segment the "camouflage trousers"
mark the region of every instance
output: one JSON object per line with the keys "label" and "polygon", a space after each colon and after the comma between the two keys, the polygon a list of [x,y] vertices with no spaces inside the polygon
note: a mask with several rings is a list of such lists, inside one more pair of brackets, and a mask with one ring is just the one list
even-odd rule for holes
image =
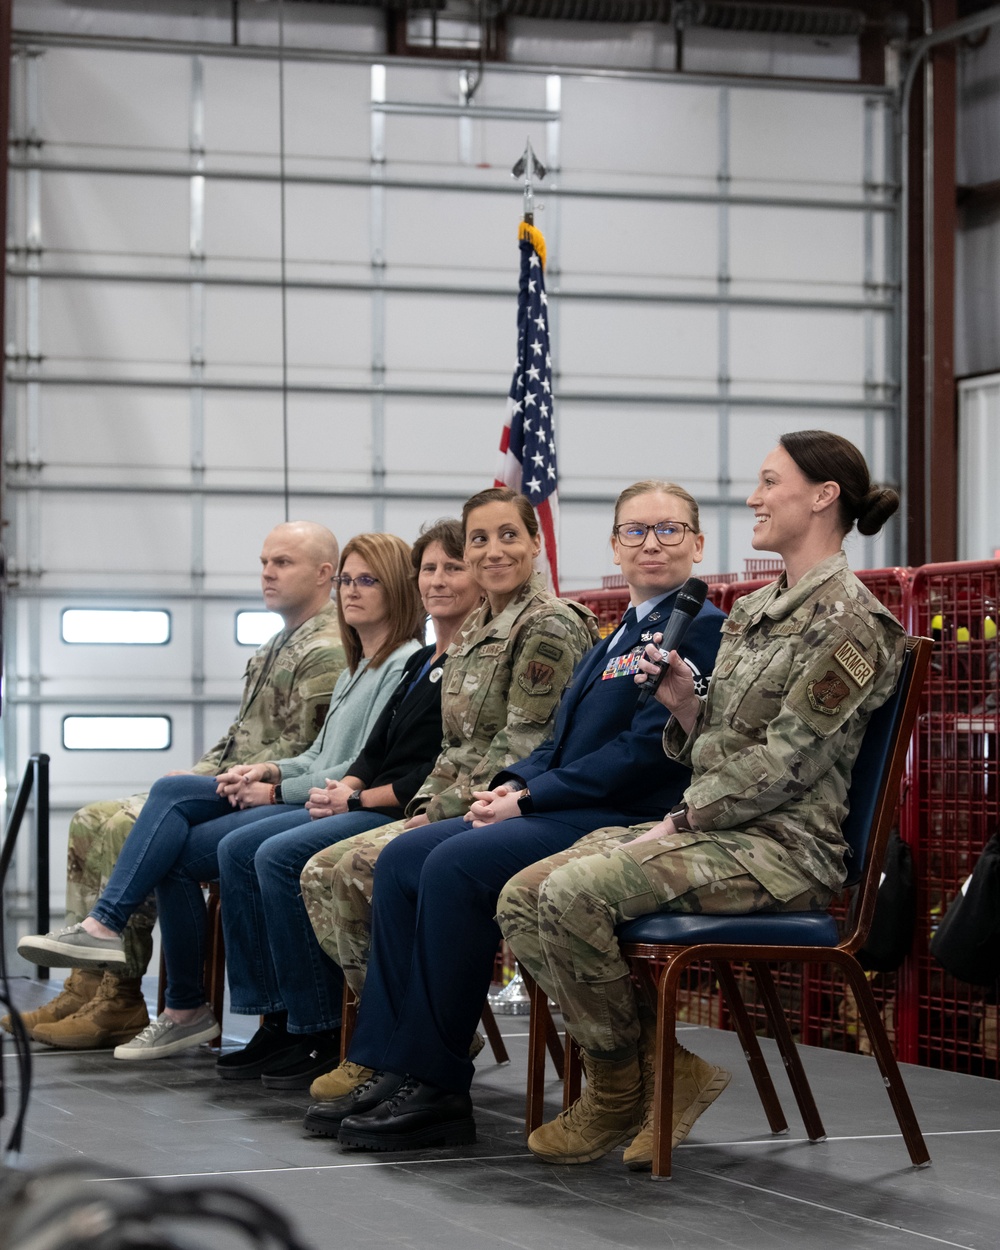
{"label": "camouflage trousers", "polygon": [[[106,885],[126,839],[136,821],[148,795],[138,794],[123,799],[93,803],[77,811],[70,821],[67,870],[66,909],[66,924],[79,923],[89,914]],[[151,895],[131,917],[122,935],[127,962],[120,974],[124,977],[142,977],[152,957],[152,931],[156,921],[155,899]]]}
{"label": "camouflage trousers", "polygon": [[[803,875],[801,894],[780,903],[725,849],[726,834],[684,833],[631,846],[621,841],[651,827],[647,825],[631,829],[615,828],[594,831],[565,851],[540,861],[515,875],[501,891],[496,919],[520,963],[561,1009],[569,1031],[587,1054],[624,1057],[635,1051],[640,1029],[636,994],[614,932],[618,924],[656,911],[745,914],[756,911],[796,911],[825,909],[832,892]],[[778,849],[770,839],[760,838],[762,858]],[[738,835],[744,850],[746,835]]]}
{"label": "camouflage trousers", "polygon": [[375,861],[383,848],[404,830],[405,821],[400,820],[343,840],[314,855],[305,865],[300,878],[302,898],[311,924],[323,951],[341,967],[346,981],[356,996],[361,997],[370,951],[372,886]]}

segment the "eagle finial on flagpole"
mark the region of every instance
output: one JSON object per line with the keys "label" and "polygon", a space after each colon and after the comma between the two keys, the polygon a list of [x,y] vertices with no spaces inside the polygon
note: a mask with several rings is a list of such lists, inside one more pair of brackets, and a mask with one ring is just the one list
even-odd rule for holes
{"label": "eagle finial on flagpole", "polygon": [[523,221],[532,226],[534,215],[533,192],[533,178],[544,179],[548,170],[538,159],[533,150],[529,137],[524,151],[510,172],[514,178],[524,177],[523,206]]}

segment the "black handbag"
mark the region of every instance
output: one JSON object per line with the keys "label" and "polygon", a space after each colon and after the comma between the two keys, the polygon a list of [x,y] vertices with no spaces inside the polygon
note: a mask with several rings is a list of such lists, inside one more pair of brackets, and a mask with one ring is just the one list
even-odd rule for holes
{"label": "black handbag", "polygon": [[957,893],[930,942],[930,953],[944,969],[958,980],[978,985],[992,985],[1000,979],[1000,834],[993,834],[976,864],[966,891]]}
{"label": "black handbag", "polygon": [[890,834],[883,863],[882,876],[871,926],[865,945],[857,952],[857,960],[866,971],[891,972],[899,968],[910,949],[916,922],[917,896],[912,851],[894,828]]}

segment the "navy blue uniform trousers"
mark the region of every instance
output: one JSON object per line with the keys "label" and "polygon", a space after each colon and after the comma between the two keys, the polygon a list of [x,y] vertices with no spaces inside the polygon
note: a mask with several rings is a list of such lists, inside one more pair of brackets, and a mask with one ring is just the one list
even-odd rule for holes
{"label": "navy blue uniform trousers", "polygon": [[357,1023],[348,1058],[370,1068],[409,1075],[448,1091],[465,1093],[470,1087],[474,1070],[468,1051],[491,981],[494,960],[501,937],[494,915],[500,890],[513,875],[532,863],[569,847],[586,833],[607,826],[635,823],[619,811],[589,808],[515,818],[476,829],[459,817],[404,832],[381,850],[374,869],[371,952]]}

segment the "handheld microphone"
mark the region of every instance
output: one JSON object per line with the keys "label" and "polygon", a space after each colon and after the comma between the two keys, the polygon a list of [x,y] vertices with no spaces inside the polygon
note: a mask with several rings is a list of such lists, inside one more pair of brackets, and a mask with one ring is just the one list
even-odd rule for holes
{"label": "handheld microphone", "polygon": [[657,665],[658,671],[653,675],[647,674],[645,683],[640,687],[637,706],[642,707],[655,693],[667,667],[667,657],[682,641],[692,621],[702,607],[707,596],[708,586],[704,581],[693,577],[687,580],[678,591],[674,606],[664,631],[660,647],[663,658]]}

